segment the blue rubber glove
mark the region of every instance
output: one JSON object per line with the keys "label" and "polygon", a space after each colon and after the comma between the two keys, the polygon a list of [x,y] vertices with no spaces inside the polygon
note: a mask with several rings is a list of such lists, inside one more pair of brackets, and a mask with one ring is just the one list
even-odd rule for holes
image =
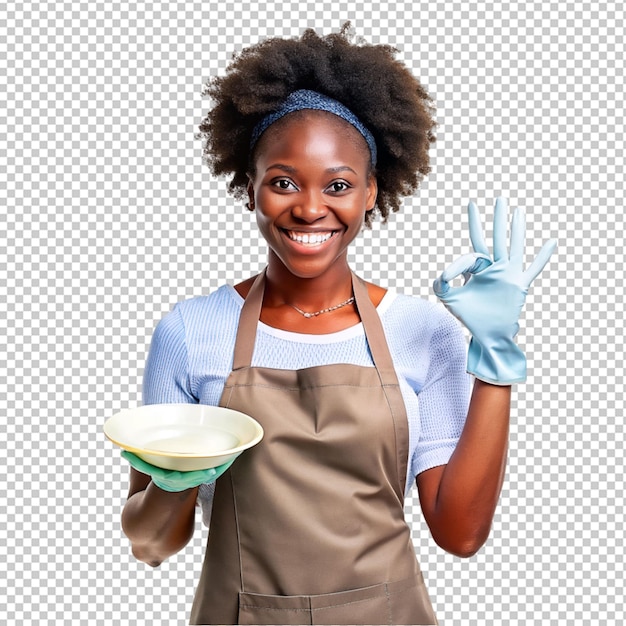
{"label": "blue rubber glove", "polygon": [[124,450],[120,455],[131,464],[131,466],[140,472],[150,476],[153,483],[161,489],[170,492],[180,492],[207,483],[212,483],[230,468],[235,459],[217,467],[204,470],[190,471],[181,471],[169,470],[158,467],[148,463],[134,454]]}
{"label": "blue rubber glove", "polygon": [[[498,198],[495,204],[493,238],[493,260],[485,243],[479,214],[475,204],[471,201],[468,206],[470,237],[475,252],[461,257],[451,264],[433,284],[434,292],[452,314],[460,320],[472,334],[468,354],[467,372],[490,384],[503,385],[526,381],[526,357],[513,340],[519,329],[518,321],[531,283],[543,269],[556,247],[556,241],[551,240],[546,243],[528,269],[523,270],[523,261],[525,237],[525,215],[522,209],[516,209],[512,217],[510,251],[507,255],[506,231],[507,227],[507,206],[505,198]],[[465,285],[452,288],[448,283],[461,274],[465,279]]]}

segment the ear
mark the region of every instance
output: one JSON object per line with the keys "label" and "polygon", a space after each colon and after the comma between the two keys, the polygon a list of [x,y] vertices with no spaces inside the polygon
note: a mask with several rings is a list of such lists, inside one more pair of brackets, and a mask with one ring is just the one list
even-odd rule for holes
{"label": "ear", "polygon": [[378,188],[376,176],[372,173],[368,174],[367,193],[367,211],[373,210],[376,204]]}
{"label": "ear", "polygon": [[255,206],[254,189],[253,184],[251,179],[249,178],[246,190],[248,197],[248,201],[246,205],[250,211],[254,211]]}

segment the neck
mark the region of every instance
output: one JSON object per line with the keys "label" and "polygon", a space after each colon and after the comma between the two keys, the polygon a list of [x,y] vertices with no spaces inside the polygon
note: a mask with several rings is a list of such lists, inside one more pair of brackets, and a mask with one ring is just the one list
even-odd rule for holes
{"label": "neck", "polygon": [[309,276],[298,276],[293,274],[276,258],[270,253],[266,279],[265,305],[271,307],[277,307],[285,304],[297,306],[306,311],[317,311],[337,304],[349,298],[352,294],[352,275],[346,259],[340,259],[322,274]]}

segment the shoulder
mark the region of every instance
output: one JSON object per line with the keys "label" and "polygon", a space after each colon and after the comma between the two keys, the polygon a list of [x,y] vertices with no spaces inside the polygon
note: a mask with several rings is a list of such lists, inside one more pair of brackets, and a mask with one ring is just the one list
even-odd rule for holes
{"label": "shoulder", "polygon": [[388,292],[381,306],[381,316],[386,324],[402,326],[407,326],[413,329],[417,328],[431,332],[440,327],[449,325],[456,326],[457,322],[442,305],[430,301],[423,298],[394,292]]}
{"label": "shoulder", "polygon": [[396,293],[388,293],[379,309],[385,332],[391,347],[395,349],[398,353],[417,354],[424,356],[434,350],[455,352],[465,349],[465,338],[462,327],[456,319],[439,303],[432,302],[423,298]]}
{"label": "shoulder", "polygon": [[416,393],[421,393],[429,381],[446,378],[452,373],[465,377],[465,365],[467,345],[464,332],[459,322],[439,303],[432,302],[422,298],[396,294],[386,311],[382,312],[381,317],[390,350],[399,375],[405,379]]}
{"label": "shoulder", "polygon": [[231,285],[224,285],[208,295],[199,296],[184,300],[175,304],[170,312],[163,317],[158,324],[156,332],[182,335],[188,337],[209,331],[215,326],[236,325],[243,301]]}
{"label": "shoulder", "polygon": [[372,283],[366,283],[367,288],[369,297],[373,304],[377,307],[379,306],[383,299],[387,294],[387,290],[380,286]]}
{"label": "shoulder", "polygon": [[173,308],[172,313],[178,312],[182,317],[188,317],[201,314],[212,311],[234,309],[241,308],[242,300],[232,286],[228,284],[224,284],[209,294],[190,298],[179,302]]}

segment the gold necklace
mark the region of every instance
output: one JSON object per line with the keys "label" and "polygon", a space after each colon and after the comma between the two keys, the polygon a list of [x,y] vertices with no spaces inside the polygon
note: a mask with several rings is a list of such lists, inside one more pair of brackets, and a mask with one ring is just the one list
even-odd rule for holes
{"label": "gold necklace", "polygon": [[315,312],[306,312],[296,306],[292,304],[291,305],[295,310],[306,318],[312,318],[320,315],[326,313],[331,312],[348,305],[354,302],[355,298],[353,296],[341,303]]}

